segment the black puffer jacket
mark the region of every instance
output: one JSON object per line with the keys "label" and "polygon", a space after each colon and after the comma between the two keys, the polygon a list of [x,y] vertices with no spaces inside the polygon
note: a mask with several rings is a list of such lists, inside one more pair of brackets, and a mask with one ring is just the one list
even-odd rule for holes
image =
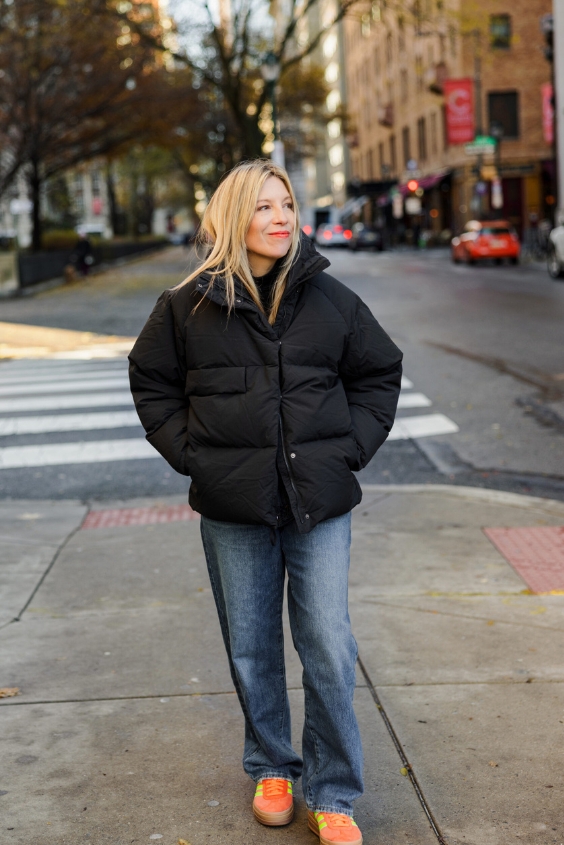
{"label": "black puffer jacket", "polygon": [[[280,442],[287,471],[284,481],[298,529],[305,534],[322,520],[346,513],[362,499],[359,485],[352,472],[365,466],[385,440],[393,423],[400,387],[402,354],[355,293],[323,271],[330,263],[317,252],[309,240],[303,239],[298,257],[292,269],[275,326],[271,327],[243,288],[237,284],[235,310],[228,316],[221,280],[208,290],[209,277],[204,273],[185,286],[163,292],[130,355],[130,381],[135,404],[148,439],[176,471],[191,476],[190,505],[204,516],[220,521],[277,526],[279,519],[277,453]],[[206,300],[192,313],[202,296]]]}

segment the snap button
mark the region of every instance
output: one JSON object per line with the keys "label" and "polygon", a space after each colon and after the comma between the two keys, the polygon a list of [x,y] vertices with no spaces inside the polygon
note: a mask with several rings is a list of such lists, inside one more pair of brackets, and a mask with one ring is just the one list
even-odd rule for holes
{"label": "snap button", "polygon": [[290,457],[293,459],[297,456],[296,455],[295,453],[291,453]]}
{"label": "snap button", "polygon": [[240,299],[236,299],[236,302],[239,303],[242,301]]}
{"label": "snap button", "polygon": [[305,518],[308,519],[310,518],[309,514],[307,514],[306,513]]}

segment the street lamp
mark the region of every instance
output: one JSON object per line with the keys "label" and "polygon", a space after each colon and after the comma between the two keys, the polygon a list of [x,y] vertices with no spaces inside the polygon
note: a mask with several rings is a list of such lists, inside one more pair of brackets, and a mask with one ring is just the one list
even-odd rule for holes
{"label": "street lamp", "polygon": [[503,207],[503,194],[501,178],[501,143],[504,133],[503,127],[498,121],[492,121],[489,131],[491,136],[496,140],[495,156],[496,178],[492,183],[492,200],[491,198],[492,207],[498,211],[498,217]]}
{"label": "street lamp", "polygon": [[271,103],[272,109],[273,133],[274,137],[273,148],[271,155],[272,162],[284,168],[285,164],[284,147],[279,134],[276,95],[276,88],[280,75],[281,68],[277,56],[270,50],[265,56],[262,64],[260,68],[261,74],[266,85],[267,96]]}

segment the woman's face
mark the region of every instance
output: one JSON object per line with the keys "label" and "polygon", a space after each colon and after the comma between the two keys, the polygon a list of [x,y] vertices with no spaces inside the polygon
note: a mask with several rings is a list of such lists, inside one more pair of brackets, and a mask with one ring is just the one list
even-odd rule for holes
{"label": "woman's face", "polygon": [[291,245],[295,222],[295,213],[292,200],[283,182],[278,177],[272,176],[265,181],[260,191],[254,215],[245,238],[249,262],[253,275],[260,276],[270,271],[276,260],[286,255]]}

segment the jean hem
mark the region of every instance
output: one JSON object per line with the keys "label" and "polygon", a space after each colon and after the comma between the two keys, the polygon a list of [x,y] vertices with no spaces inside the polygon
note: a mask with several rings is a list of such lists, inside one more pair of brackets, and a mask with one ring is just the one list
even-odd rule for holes
{"label": "jean hem", "polygon": [[268,779],[281,779],[289,781],[293,784],[297,782],[292,777],[285,773],[269,772],[264,773],[257,777],[251,778],[258,784],[261,780]]}
{"label": "jean hem", "polygon": [[352,818],[353,816],[353,811],[340,808],[331,807],[327,805],[320,805],[322,806],[310,807],[308,805],[308,810],[314,813],[319,812],[333,814],[337,814],[346,815]]}

